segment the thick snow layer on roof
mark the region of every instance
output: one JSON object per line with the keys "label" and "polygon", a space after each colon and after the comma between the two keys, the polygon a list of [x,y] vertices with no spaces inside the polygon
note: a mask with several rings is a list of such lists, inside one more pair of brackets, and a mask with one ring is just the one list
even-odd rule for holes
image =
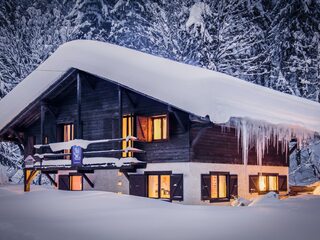
{"label": "thick snow layer on roof", "polygon": [[154,56],[126,48],[102,42],[83,40],[77,40],[65,44],[59,47],[57,51],[19,84],[4,98],[0,102],[0,130],[4,127],[42,93],[58,80],[61,75],[71,68],[76,68],[113,81],[192,113],[201,116],[209,115],[211,120],[216,123],[225,123],[232,117],[244,117],[263,120],[270,123],[277,124],[297,125],[320,132],[320,104],[311,101],[286,94],[240,80],[236,78],[220,73]]}
{"label": "thick snow layer on roof", "polygon": [[202,206],[182,205],[165,202],[160,200],[96,191],[59,191],[33,185],[30,193],[23,193],[23,185],[0,187],[0,227],[1,239],[14,239],[33,240],[37,239],[55,240],[59,239],[78,240],[103,240],[107,239],[114,240],[145,240],[149,239],[158,240],[180,240],[211,239],[228,240],[232,239],[243,240],[268,240],[272,239],[293,240],[314,240],[319,239],[319,212],[320,196],[306,196],[288,199],[264,205],[257,205],[250,207]]}

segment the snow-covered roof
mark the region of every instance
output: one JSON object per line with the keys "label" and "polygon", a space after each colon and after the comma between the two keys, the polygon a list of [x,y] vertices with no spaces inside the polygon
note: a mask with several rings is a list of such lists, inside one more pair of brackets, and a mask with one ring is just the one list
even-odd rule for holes
{"label": "snow-covered roof", "polygon": [[62,45],[62,46],[0,101],[0,130],[3,128],[31,103],[52,85],[66,72],[72,67],[110,80],[189,112],[201,116],[209,115],[211,120],[216,123],[225,123],[232,117],[243,117],[262,120],[274,124],[300,125],[305,128],[320,132],[320,104],[294,96],[279,92],[235,78],[225,74],[181,63],[111,44],[96,41],[82,40],[76,40]]}

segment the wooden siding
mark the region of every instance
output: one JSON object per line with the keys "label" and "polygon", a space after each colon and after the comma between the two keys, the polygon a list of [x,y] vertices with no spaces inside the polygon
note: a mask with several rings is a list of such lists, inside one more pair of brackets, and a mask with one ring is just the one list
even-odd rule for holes
{"label": "wooden siding", "polygon": [[[223,130],[221,126],[215,125],[206,128],[202,133],[200,132],[202,128],[196,125],[192,125],[190,132],[190,136],[191,144],[197,137],[199,138],[194,146],[190,149],[191,155],[191,161],[196,162],[216,163],[241,164],[243,163],[242,156],[242,152],[241,143],[239,146],[235,128],[224,128]],[[274,146],[270,146],[268,151],[263,158],[263,165],[278,166],[288,166],[287,158],[286,154],[279,151]],[[248,165],[257,165],[256,151],[254,148],[249,150]]]}
{"label": "wooden siding", "polygon": [[[146,154],[136,154],[135,156],[140,159],[149,162],[188,162],[186,161],[213,163],[242,164],[242,153],[241,146],[238,146],[238,142],[235,129],[225,128],[223,132],[221,127],[217,125],[213,125],[207,126],[204,130],[204,125],[191,123],[189,119],[189,113],[170,107],[162,102],[137,93],[127,89],[122,89],[122,114],[132,114],[135,116],[149,116],[163,114],[168,114],[169,118],[169,139],[164,141],[150,142],[135,142],[135,147],[145,150]],[[119,109],[118,86],[111,82],[100,79],[92,75],[80,72],[82,83],[81,127],[83,134],[83,138],[87,140],[116,138],[119,137]],[[56,88],[48,94],[43,94],[47,97],[41,100],[50,107],[51,111],[46,112],[44,128],[44,136],[48,138],[49,142],[54,142],[59,141],[57,138],[57,124],[70,123],[77,124],[77,87],[75,79],[75,73],[64,82],[60,83],[62,86]],[[39,103],[34,105],[29,111],[14,127],[19,133],[23,131],[26,147],[28,136],[35,136],[37,144],[41,143],[40,134],[40,100]],[[263,165],[283,166],[287,166],[286,155],[282,153],[278,152],[276,148],[270,147],[268,152],[263,159]],[[118,143],[111,144],[101,144],[91,148],[88,150],[98,150],[116,148],[120,148]],[[255,148],[249,151],[249,164],[256,165],[257,163]],[[120,157],[119,153],[116,157]]]}
{"label": "wooden siding", "polygon": [[[82,102],[81,111],[83,138],[87,140],[117,138],[119,134],[118,95],[118,89],[115,84],[99,79],[93,76],[82,74]],[[122,94],[123,107],[122,111],[124,115],[127,114],[142,115],[147,116],[161,114],[169,114],[169,121],[170,133],[169,140],[158,142],[145,143],[143,142],[135,143],[135,147],[145,150],[146,154],[137,154],[136,157],[149,162],[189,161],[189,134],[179,124],[174,114],[169,113],[167,105],[125,89]],[[57,124],[68,123],[76,123],[77,115],[76,88],[75,82],[58,95],[55,92],[53,98],[48,97],[47,101],[57,112],[56,118],[48,112],[46,114],[44,136],[48,137],[49,142],[56,142],[56,130]],[[40,144],[40,121],[39,119],[24,130],[25,136],[36,136],[36,142]],[[88,150],[99,150],[104,149],[119,148],[119,144],[102,144],[92,147]],[[180,117],[184,122],[188,122],[189,116],[188,114],[177,110]],[[93,85],[88,84],[89,80]]]}

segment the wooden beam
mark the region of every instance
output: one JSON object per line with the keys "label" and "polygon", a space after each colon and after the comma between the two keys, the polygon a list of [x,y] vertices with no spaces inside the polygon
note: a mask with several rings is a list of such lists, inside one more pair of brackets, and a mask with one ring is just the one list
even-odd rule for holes
{"label": "wooden beam", "polygon": [[45,175],[55,187],[57,187],[57,183],[55,181],[50,175],[49,173],[45,172],[44,173]]}
{"label": "wooden beam", "polygon": [[124,91],[126,95],[129,100],[130,103],[134,109],[136,108],[138,104],[134,102],[131,96],[128,91],[124,89]]}
{"label": "wooden beam", "polygon": [[51,105],[47,103],[46,106],[46,110],[55,118],[57,118],[58,112],[58,108],[56,108]]}
{"label": "wooden beam", "polygon": [[92,188],[94,188],[94,184],[87,176],[84,172],[81,172],[81,174],[83,177],[87,182],[90,186]]}
{"label": "wooden beam", "polygon": [[[121,86],[118,85],[118,116],[119,114],[118,119],[118,127],[119,125],[118,133],[118,137],[121,138],[122,138],[122,119],[123,111],[122,106],[123,108],[122,95],[122,90]],[[120,141],[119,144],[119,149],[123,148],[122,147],[122,141]],[[121,158],[122,153],[119,154],[121,154],[120,156]]]}
{"label": "wooden beam", "polygon": [[184,123],[183,125],[183,122],[177,112],[173,110],[171,106],[168,106],[168,111],[171,113],[173,113],[178,122],[178,123],[184,131],[185,133],[187,130],[187,129],[185,125]]}
{"label": "wooden beam", "polygon": [[77,76],[77,130],[76,135],[78,139],[82,139],[82,130],[81,109],[82,100],[81,97],[82,86],[81,81],[80,74],[78,71]]}
{"label": "wooden beam", "polygon": [[36,176],[38,172],[39,172],[41,171],[35,170],[24,169],[24,190],[25,192],[29,192],[30,190],[30,186],[32,182],[32,181]]}

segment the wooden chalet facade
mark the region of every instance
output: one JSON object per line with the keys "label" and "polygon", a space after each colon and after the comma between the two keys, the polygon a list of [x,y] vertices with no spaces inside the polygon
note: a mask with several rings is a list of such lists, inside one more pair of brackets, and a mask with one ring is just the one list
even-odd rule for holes
{"label": "wooden chalet facade", "polygon": [[[50,166],[37,165],[25,171],[26,191],[30,190],[28,181],[32,180],[31,174],[42,173],[49,177],[59,189],[72,190],[96,189],[140,196],[192,203],[228,201],[234,196],[246,196],[260,192],[258,180],[259,168],[268,177],[265,181],[274,184],[267,187],[264,191],[276,191],[287,192],[287,182],[288,162],[285,154],[277,154],[276,149],[272,149],[263,159],[263,166],[256,166],[257,161],[254,149],[249,153],[249,163],[250,175],[243,177],[244,165],[236,134],[233,128],[222,131],[222,127],[212,123],[205,118],[201,118],[156,99],[147,96],[110,81],[73,68],[38,98],[32,105],[15,120],[7,131],[2,131],[2,139],[17,141],[24,146],[25,158],[36,153],[45,153],[51,151],[47,149],[36,150],[33,145],[69,141],[75,139],[82,139],[91,140],[124,138],[128,135],[137,136],[139,141],[124,141],[96,144],[88,149],[92,151],[102,151],[108,149],[123,149],[130,145],[145,152],[135,152],[97,153],[94,157],[113,157],[117,158],[134,157],[143,162],[135,167],[130,166],[117,168],[110,166],[89,165],[80,167]],[[239,184],[248,180],[247,189]],[[55,180],[51,174],[56,174]]]}
{"label": "wooden chalet facade", "polygon": [[[26,161],[25,170],[25,191],[29,191],[31,182],[37,174],[41,173],[47,176],[58,189],[69,190],[101,190],[144,197],[157,198],[170,201],[178,201],[188,204],[200,204],[214,202],[228,202],[235,197],[249,198],[256,195],[272,191],[284,194],[288,193],[288,154],[278,152],[276,147],[270,146],[262,161],[262,165],[257,165],[257,157],[255,149],[249,150],[248,165],[244,163],[235,128],[227,128],[212,122],[208,116],[202,116],[155,96],[145,93],[142,88],[136,89],[114,79],[100,76],[74,67],[67,70],[50,84],[21,111],[8,121],[0,130],[0,140],[16,142],[23,147]],[[62,148],[53,153],[48,144],[69,142],[75,139],[83,139],[93,143],[83,150],[83,162],[73,165],[73,153],[70,149]],[[178,94],[180,98],[188,97],[179,95],[179,89],[173,89],[167,86],[168,95]],[[117,164],[117,160],[122,161],[122,165]]]}

